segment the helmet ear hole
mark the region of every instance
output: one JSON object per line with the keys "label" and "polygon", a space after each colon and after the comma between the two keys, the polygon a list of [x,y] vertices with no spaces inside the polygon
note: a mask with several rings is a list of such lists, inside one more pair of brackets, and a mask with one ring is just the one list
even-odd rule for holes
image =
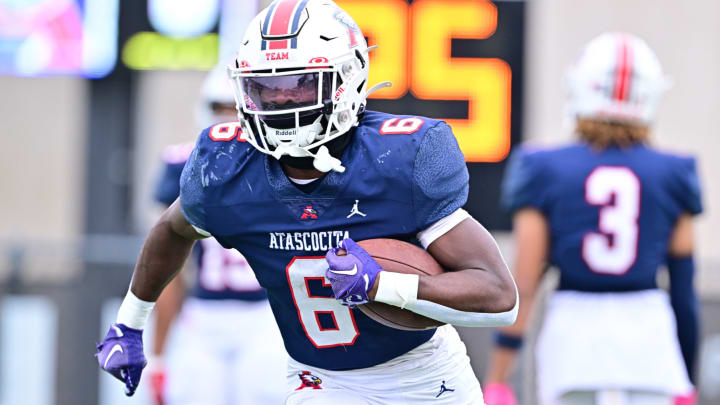
{"label": "helmet ear hole", "polygon": [[359,50],[355,49],[355,56],[357,57],[361,64],[361,68],[363,68],[364,69],[366,64],[365,60],[361,53],[360,54]]}
{"label": "helmet ear hole", "polygon": [[[357,92],[360,93],[362,92],[362,89],[365,84],[365,80],[364,82],[363,80],[357,88]],[[353,105],[353,109],[355,108]]]}

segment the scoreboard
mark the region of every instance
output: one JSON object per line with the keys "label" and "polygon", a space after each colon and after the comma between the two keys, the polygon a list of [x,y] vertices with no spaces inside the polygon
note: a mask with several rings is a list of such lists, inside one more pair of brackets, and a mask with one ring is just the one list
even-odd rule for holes
{"label": "scoreboard", "polygon": [[383,81],[391,81],[394,85],[372,94],[367,108],[398,114],[413,114],[445,120],[452,128],[467,161],[470,174],[470,195],[466,209],[490,229],[509,229],[509,219],[498,207],[500,182],[506,159],[512,146],[521,139],[523,58],[524,43],[525,3],[520,1],[434,0],[337,0],[338,4],[354,18],[367,38],[369,45],[379,45],[370,55],[370,86]]}

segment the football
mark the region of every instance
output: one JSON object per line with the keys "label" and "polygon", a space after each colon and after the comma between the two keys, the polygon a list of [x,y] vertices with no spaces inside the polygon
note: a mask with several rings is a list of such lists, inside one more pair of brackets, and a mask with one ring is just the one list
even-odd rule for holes
{"label": "football", "polygon": [[[423,275],[434,275],[442,273],[443,269],[428,252],[421,248],[406,242],[392,239],[377,238],[360,241],[357,243],[366,250],[378,263],[385,270],[393,272]],[[445,324],[435,320],[398,307],[378,302],[371,302],[357,307],[367,316],[380,323],[393,328],[404,330],[421,330],[434,328]]]}

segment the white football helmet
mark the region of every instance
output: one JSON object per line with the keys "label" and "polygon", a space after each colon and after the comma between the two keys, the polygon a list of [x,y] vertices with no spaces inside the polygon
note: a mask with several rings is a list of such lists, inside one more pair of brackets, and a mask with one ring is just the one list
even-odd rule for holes
{"label": "white football helmet", "polygon": [[591,41],[584,47],[575,63],[568,72],[569,97],[568,104],[570,114],[577,118],[607,119],[613,121],[634,123],[646,125],[652,121],[662,93],[670,87],[670,80],[664,75],[659,61],[655,54],[643,40],[631,34],[619,32],[604,33]]}
{"label": "white football helmet", "polygon": [[[332,170],[345,171],[340,161],[331,155],[324,144],[347,133],[358,121],[358,116],[363,113],[366,104],[368,71],[368,48],[362,32],[350,16],[331,0],[275,0],[271,5],[254,18],[246,32],[235,61],[228,69],[237,101],[238,116],[247,140],[257,149],[278,159],[286,155],[296,158],[314,158],[312,164],[317,169],[324,172]],[[389,84],[383,83],[375,89]]]}
{"label": "white football helmet", "polygon": [[227,76],[227,67],[219,64],[208,73],[202,85],[200,98],[197,103],[195,117],[198,132],[212,125],[223,122],[236,121],[235,100],[231,83]]}

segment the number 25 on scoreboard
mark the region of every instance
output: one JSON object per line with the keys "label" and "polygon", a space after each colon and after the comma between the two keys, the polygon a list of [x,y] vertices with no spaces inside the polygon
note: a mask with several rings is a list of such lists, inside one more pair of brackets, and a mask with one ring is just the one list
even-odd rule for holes
{"label": "number 25 on scoreboard", "polygon": [[393,81],[393,86],[374,93],[372,98],[396,99],[401,97],[409,90],[418,98],[436,100],[468,100],[468,119],[448,119],[468,162],[498,162],[506,157],[510,149],[511,69],[507,62],[498,58],[451,58],[451,38],[482,39],[490,37],[497,27],[497,7],[489,1],[467,0],[414,0],[411,5],[404,0],[338,0],[337,3],[353,16],[365,35],[380,47],[371,53],[370,85],[386,80]]}

